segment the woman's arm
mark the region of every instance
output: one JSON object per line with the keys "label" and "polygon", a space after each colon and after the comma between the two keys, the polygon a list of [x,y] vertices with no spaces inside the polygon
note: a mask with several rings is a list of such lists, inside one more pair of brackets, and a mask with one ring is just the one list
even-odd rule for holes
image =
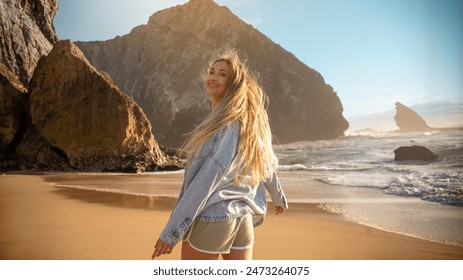
{"label": "woman's arm", "polygon": [[263,183],[265,187],[269,193],[273,203],[276,207],[276,210],[277,214],[281,214],[284,210],[288,208],[286,197],[282,188],[276,172],[274,172],[272,176],[272,177],[265,181]]}

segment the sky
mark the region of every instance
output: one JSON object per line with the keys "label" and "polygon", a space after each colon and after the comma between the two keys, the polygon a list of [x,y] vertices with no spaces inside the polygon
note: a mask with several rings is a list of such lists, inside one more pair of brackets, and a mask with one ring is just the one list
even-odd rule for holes
{"label": "sky", "polygon": [[[463,104],[463,0],[255,0],[214,0],[217,4],[228,7],[233,13],[294,55],[303,63],[319,72],[339,96],[344,108],[344,115],[347,120],[373,114],[393,110],[397,101],[411,107],[440,103]],[[55,19],[55,27],[59,38],[77,41],[105,40],[129,33],[133,27],[147,23],[150,16],[157,11],[189,2],[185,0],[58,0],[59,9]]]}

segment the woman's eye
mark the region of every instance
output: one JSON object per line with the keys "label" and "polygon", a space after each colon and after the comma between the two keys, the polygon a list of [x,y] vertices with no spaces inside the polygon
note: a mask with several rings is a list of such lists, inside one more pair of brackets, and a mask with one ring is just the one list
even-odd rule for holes
{"label": "woman's eye", "polygon": [[226,73],[220,73],[220,76],[225,77],[226,77]]}

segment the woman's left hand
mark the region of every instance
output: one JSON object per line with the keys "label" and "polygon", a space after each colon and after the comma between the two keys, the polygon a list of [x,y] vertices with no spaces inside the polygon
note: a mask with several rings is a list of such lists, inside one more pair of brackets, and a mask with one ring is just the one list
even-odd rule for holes
{"label": "woman's left hand", "polygon": [[174,247],[166,243],[159,239],[158,240],[154,248],[154,251],[152,255],[151,259],[155,259],[155,258],[160,256],[163,254],[168,254],[172,253],[173,248]]}
{"label": "woman's left hand", "polygon": [[281,214],[286,210],[284,208],[280,206],[276,206],[275,210],[276,208],[276,215]]}

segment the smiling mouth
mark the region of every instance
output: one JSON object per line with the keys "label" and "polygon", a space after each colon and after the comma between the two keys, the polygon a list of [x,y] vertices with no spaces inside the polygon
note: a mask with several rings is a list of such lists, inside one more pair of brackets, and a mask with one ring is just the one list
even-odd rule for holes
{"label": "smiling mouth", "polygon": [[207,86],[212,87],[219,87],[220,85],[212,83],[207,83]]}

